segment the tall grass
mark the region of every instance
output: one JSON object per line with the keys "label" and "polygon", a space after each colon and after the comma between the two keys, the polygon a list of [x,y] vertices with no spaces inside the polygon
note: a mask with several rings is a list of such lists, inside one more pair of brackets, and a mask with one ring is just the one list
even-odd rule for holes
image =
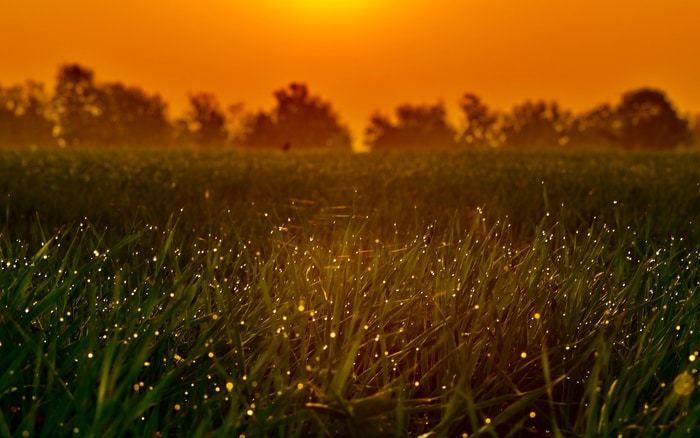
{"label": "tall grass", "polygon": [[[347,158],[343,165],[323,156],[311,158],[310,174],[272,175],[271,169],[249,177],[254,184],[279,187],[282,193],[249,191],[229,206],[220,197],[225,189],[212,186],[208,200],[202,193],[218,180],[198,173],[202,163],[158,166],[191,170],[171,175],[202,184],[171,195],[182,201],[195,192],[199,215],[172,207],[157,211],[152,177],[117,176],[114,163],[103,165],[116,182],[109,198],[100,199],[85,188],[85,198],[64,201],[79,211],[53,214],[36,199],[52,199],[42,190],[4,179],[13,199],[26,198],[7,207],[7,224],[0,240],[0,435],[220,436],[395,435],[476,436],[541,435],[568,436],[690,435],[700,430],[697,382],[700,260],[694,226],[694,172],[686,159],[635,157],[647,170],[669,165],[669,181],[605,179],[618,192],[590,197],[591,216],[562,199],[567,187],[542,182],[542,174],[578,167],[581,183],[570,185],[572,203],[585,198],[576,193],[603,188],[595,177],[625,163],[619,156],[606,170],[575,164],[582,157],[521,158],[534,173],[532,186],[525,185],[521,194],[536,206],[507,210],[512,173],[490,174],[482,187],[459,183],[493,201],[484,209],[459,205],[454,163],[428,171],[417,157]],[[377,187],[403,186],[408,194],[390,200],[360,182],[332,195],[348,181],[327,176],[321,162],[351,171],[395,165],[395,173],[372,177]],[[276,157],[248,157],[219,178],[231,182],[243,168],[276,161]],[[635,217],[629,211],[661,212],[663,197],[677,210],[668,219],[649,214]],[[80,168],[90,161],[58,155],[58,176],[71,159]],[[61,182],[67,192],[83,190],[75,180],[87,171]],[[120,196],[142,209],[132,217]],[[414,172],[413,178],[392,182],[399,172]],[[35,176],[43,187],[60,177]],[[475,156],[483,163],[502,167],[489,156]],[[108,184],[96,181],[94,188],[107,195]],[[88,216],[90,220],[67,220],[72,213]],[[507,165],[527,176],[523,163]],[[120,206],[110,214],[105,206],[112,202]],[[276,170],[292,166],[280,158]],[[288,188],[286,180],[305,184]]]}

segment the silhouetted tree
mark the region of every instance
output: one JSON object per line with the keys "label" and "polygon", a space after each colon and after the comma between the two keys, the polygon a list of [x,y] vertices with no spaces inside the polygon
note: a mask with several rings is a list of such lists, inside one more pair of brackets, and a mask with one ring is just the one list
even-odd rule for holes
{"label": "silhouetted tree", "polygon": [[319,148],[336,149],[340,148],[349,149],[352,145],[352,140],[348,129],[340,123],[337,115],[330,104],[318,97],[310,95],[307,86],[301,83],[292,83],[287,88],[279,90],[274,93],[276,104],[272,111],[268,112],[261,111],[246,117],[243,123],[242,130],[236,141],[240,145],[259,148],[278,148],[286,150],[296,148]]}
{"label": "silhouetted tree", "polygon": [[365,132],[366,143],[372,150],[397,149],[416,149],[449,148],[457,146],[456,133],[455,129],[448,123],[444,106],[440,103],[433,105],[415,105],[405,104],[398,107],[395,112],[396,122],[380,114],[376,114],[371,117],[370,123]]}
{"label": "silhouetted tree", "polygon": [[185,117],[179,125],[185,141],[193,143],[197,145],[207,147],[224,145],[228,137],[228,133],[226,125],[226,117],[217,99],[213,94],[207,93],[197,93],[189,96],[189,106]]}
{"label": "silhouetted tree", "polygon": [[[285,150],[309,147],[332,148],[350,148],[352,141],[349,131],[339,120],[330,103],[310,94],[306,84],[294,83],[274,93],[276,104],[271,110],[245,115],[242,104],[232,105],[224,112],[213,94],[200,93],[189,96],[189,107],[184,117],[171,124],[167,116],[167,104],[157,95],[150,95],[139,88],[118,83],[98,83],[92,70],[77,64],[69,64],[59,67],[53,95],[47,94],[41,84],[32,82],[20,86],[0,87],[0,145],[22,146],[58,144],[63,146],[144,145],[161,145],[170,143],[176,136],[182,142],[204,146],[223,145],[231,137],[237,145]],[[465,122],[459,133],[448,123],[444,105],[400,105],[393,118],[379,114],[373,115],[365,132],[366,143],[373,149],[412,148],[422,149],[467,146],[507,146],[520,148],[575,147],[671,148],[693,142],[700,143],[700,115],[691,124],[690,117],[682,118],[663,92],[652,88],[642,88],[626,93],[616,107],[604,104],[574,116],[554,102],[528,101],[516,106],[508,113],[494,112],[474,94],[465,94],[459,102]]]}
{"label": "silhouetted tree", "polygon": [[172,129],[167,118],[167,106],[158,95],[149,95],[139,88],[126,86],[120,83],[96,84],[93,71],[78,65],[72,64],[60,67],[53,99],[53,114],[55,121],[54,131],[60,144],[72,146],[79,145],[101,146],[126,145],[161,145],[170,141]]}
{"label": "silhouetted tree", "polygon": [[464,114],[465,125],[460,134],[459,140],[463,145],[470,146],[488,146],[492,147],[499,146],[503,140],[498,129],[499,115],[482,102],[480,98],[474,94],[466,93],[460,101],[460,107]]}
{"label": "silhouetted tree", "polygon": [[244,103],[238,101],[237,103],[231,104],[226,107],[226,125],[229,136],[233,141],[240,136],[247,116]]}
{"label": "silhouetted tree", "polygon": [[577,116],[572,122],[572,126],[570,130],[571,141],[572,147],[601,148],[619,147],[619,136],[615,109],[610,104],[602,104]]}
{"label": "silhouetted tree", "polygon": [[542,148],[564,146],[570,141],[569,132],[572,120],[571,114],[567,111],[563,111],[556,102],[549,103],[542,101],[527,101],[519,105],[516,105],[511,112],[505,116],[502,131],[507,146],[518,148]]}
{"label": "silhouetted tree", "polygon": [[691,126],[692,130],[692,140],[694,145],[696,146],[700,146],[700,114],[697,114],[693,117]]}
{"label": "silhouetted tree", "polygon": [[158,146],[170,143],[172,132],[171,126],[167,118],[167,104],[157,95],[150,96],[138,87],[128,87],[120,83],[112,83],[99,86],[97,90],[97,105],[100,109],[100,116],[94,121],[101,126],[102,138],[98,140],[103,144],[114,145],[127,145]]}
{"label": "silhouetted tree", "polygon": [[272,116],[262,111],[246,116],[243,122],[242,131],[235,142],[240,145],[258,148],[267,148],[280,147],[284,144],[289,144],[288,135],[280,130]]}
{"label": "silhouetted tree", "polygon": [[55,132],[61,145],[97,144],[101,136],[100,124],[96,119],[102,114],[102,110],[99,106],[99,98],[94,82],[94,72],[77,64],[69,64],[61,67],[58,72],[53,99],[53,114],[55,118]]}
{"label": "silhouetted tree", "polygon": [[53,123],[48,117],[48,105],[49,99],[42,84],[30,81],[25,84],[6,88],[0,87],[0,145],[17,147],[36,146],[46,146],[56,144],[53,135]]}
{"label": "silhouetted tree", "polygon": [[681,118],[666,96],[662,91],[649,88],[642,88],[624,94],[616,112],[616,117],[619,128],[620,141],[625,148],[638,149],[644,148],[657,149],[672,148],[682,144],[689,144],[692,136],[688,121]]}

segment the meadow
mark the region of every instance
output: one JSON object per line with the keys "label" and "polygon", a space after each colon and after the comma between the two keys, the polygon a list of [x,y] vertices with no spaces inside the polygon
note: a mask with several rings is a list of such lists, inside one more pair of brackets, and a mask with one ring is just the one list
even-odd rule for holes
{"label": "meadow", "polygon": [[697,372],[700,359],[700,226],[700,155],[694,152],[640,153],[590,152],[501,152],[329,154],[312,152],[266,153],[151,149],[147,150],[1,150],[0,160],[0,436],[681,436],[700,434],[700,395]]}

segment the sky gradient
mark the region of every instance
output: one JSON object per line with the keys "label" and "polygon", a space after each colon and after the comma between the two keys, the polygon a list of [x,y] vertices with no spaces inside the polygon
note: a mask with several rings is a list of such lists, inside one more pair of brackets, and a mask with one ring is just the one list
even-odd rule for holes
{"label": "sky gradient", "polygon": [[564,106],[581,109],[618,98],[621,91],[640,86],[662,87],[682,111],[700,112],[700,1],[694,0],[529,0],[197,0],[61,0],[0,0],[0,84],[7,85],[31,78],[50,82],[59,64],[76,61],[94,69],[101,80],[119,80],[161,93],[172,105],[173,114],[182,109],[188,92],[205,91],[215,92],[224,104],[244,101],[247,109],[268,108],[272,103],[271,92],[293,80],[308,82],[310,89],[331,101],[358,137],[370,113],[376,110],[388,112],[402,102],[428,103],[442,99],[451,110],[463,92],[472,91],[499,109],[528,98],[558,99]]}

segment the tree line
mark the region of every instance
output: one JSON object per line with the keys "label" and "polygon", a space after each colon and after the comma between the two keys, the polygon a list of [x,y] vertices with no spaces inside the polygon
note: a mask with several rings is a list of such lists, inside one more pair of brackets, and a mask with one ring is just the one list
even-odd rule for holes
{"label": "tree line", "polygon": [[[168,115],[168,105],[160,96],[120,82],[97,82],[93,71],[78,64],[68,64],[59,68],[53,90],[40,83],[29,80],[26,84],[0,88],[0,145],[19,147],[43,146],[76,147],[187,145],[201,147],[239,146],[258,149],[275,148],[284,150],[303,148],[347,149],[352,147],[352,134],[329,102],[310,93],[305,83],[294,83],[274,93],[275,105],[269,111],[246,112],[240,103],[224,108],[212,93],[196,93],[189,95],[187,108],[181,117],[171,119]],[[662,90],[643,88],[624,93],[618,104],[603,104],[579,114],[561,107],[558,103],[540,100],[523,102],[506,111],[493,110],[475,94],[467,93],[460,99],[461,123],[452,124],[442,103],[398,106],[393,116],[377,113],[371,116],[364,133],[364,142],[372,150],[452,148],[568,148],[670,149],[700,141],[700,116],[692,120],[682,116]]]}

